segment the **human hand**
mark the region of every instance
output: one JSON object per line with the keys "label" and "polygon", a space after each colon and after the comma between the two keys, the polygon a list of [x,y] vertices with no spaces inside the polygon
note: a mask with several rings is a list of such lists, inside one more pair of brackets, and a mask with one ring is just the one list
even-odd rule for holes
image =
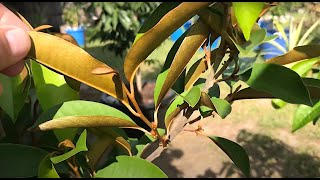
{"label": "human hand", "polygon": [[[27,25],[22,22],[15,14],[8,9],[2,4],[0,2],[0,73],[4,74],[8,76],[14,76],[19,74],[23,70],[24,66],[24,59],[31,47],[31,41],[26,31],[30,30]],[[0,95],[2,92],[2,86],[0,83]]]}

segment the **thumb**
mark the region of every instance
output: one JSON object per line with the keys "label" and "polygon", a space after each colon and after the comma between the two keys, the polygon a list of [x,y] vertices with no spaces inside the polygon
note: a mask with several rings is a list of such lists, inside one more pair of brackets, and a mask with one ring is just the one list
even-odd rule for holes
{"label": "thumb", "polygon": [[[31,41],[29,36],[26,31],[18,27],[10,25],[4,25],[0,26],[0,71],[4,72],[8,71],[12,72],[12,69],[10,70],[11,67],[22,67],[16,64],[23,64],[23,60],[29,51],[31,47]],[[22,70],[21,68],[17,68],[20,69],[16,71]],[[15,72],[16,74],[21,73],[19,72]]]}

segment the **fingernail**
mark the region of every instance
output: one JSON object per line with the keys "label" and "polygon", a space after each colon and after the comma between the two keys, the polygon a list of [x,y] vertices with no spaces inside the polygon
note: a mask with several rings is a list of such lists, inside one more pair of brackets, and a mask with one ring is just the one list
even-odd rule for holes
{"label": "fingernail", "polygon": [[28,46],[30,40],[28,35],[23,29],[17,28],[11,28],[13,29],[8,29],[5,33],[6,38],[8,42],[9,47],[11,52],[11,55],[16,57],[20,57],[24,56],[28,53],[30,46]]}

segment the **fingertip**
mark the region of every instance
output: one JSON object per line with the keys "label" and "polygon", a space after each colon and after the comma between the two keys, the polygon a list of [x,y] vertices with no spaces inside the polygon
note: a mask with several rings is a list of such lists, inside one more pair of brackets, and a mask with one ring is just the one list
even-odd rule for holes
{"label": "fingertip", "polygon": [[26,31],[20,28],[12,28],[5,31],[5,36],[9,46],[10,52],[12,56],[18,58],[16,59],[20,59],[26,56],[29,51],[31,47],[31,41],[29,36]]}

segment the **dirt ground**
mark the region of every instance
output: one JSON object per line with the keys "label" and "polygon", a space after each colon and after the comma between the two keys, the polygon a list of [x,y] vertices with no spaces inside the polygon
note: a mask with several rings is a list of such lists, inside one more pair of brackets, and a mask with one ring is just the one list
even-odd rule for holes
{"label": "dirt ground", "polygon": [[[231,114],[224,119],[217,117],[204,119],[191,125],[187,129],[194,129],[199,125],[201,125],[205,133],[226,138],[238,143],[244,148],[249,156],[251,168],[251,177],[305,177],[320,177],[320,127],[319,122],[315,127],[311,123],[294,133],[291,133],[291,126],[292,120],[295,110],[296,105],[288,105],[282,109],[276,110],[272,107],[269,99],[262,99],[260,100],[249,100],[237,101],[233,103]],[[162,155],[152,162],[158,166],[171,178],[178,177],[178,178],[211,177],[245,177],[237,168],[223,151],[219,148],[209,139],[203,136],[198,136],[194,133],[187,131],[183,131],[173,140],[168,149],[164,151]],[[90,100],[94,100],[100,96],[96,96],[90,95]],[[151,99],[153,94],[152,90],[148,90]],[[151,89],[151,87],[146,87],[146,89]]]}
{"label": "dirt ground", "polygon": [[[290,132],[292,117],[292,106],[285,109],[280,112],[272,108],[270,100],[244,100],[246,101],[236,102],[232,105],[233,111],[226,119],[214,118],[206,118],[185,129],[194,129],[200,124],[203,128],[205,133],[226,138],[238,143],[244,148],[249,156],[251,168],[251,177],[320,177],[320,139],[314,136],[314,134],[320,135],[319,127],[311,125],[293,134]],[[219,177],[245,177],[237,168],[223,151],[216,146],[211,140],[203,136],[198,136],[194,133],[188,131],[184,131],[176,137],[173,141],[170,148],[159,157],[153,161],[157,165],[170,177],[186,177],[190,178],[201,177]],[[266,116],[272,116],[277,117],[279,121],[285,121],[287,123],[277,124],[270,120],[270,126],[259,122],[264,120],[263,113]]]}

